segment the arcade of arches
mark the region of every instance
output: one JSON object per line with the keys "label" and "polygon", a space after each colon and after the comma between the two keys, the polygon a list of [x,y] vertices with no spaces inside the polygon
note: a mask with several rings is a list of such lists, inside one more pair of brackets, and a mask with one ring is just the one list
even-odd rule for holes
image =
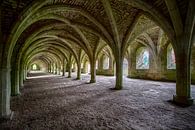
{"label": "arcade of arches", "polygon": [[174,90],[175,94],[171,95],[173,103],[183,106],[193,106],[192,89],[195,82],[195,0],[3,0],[1,3],[1,10],[0,57],[0,117],[3,119],[8,118],[12,115],[15,117],[13,113],[11,104],[12,98],[16,97],[20,98],[23,92],[22,89],[25,89],[25,82],[28,82],[28,76],[36,72],[41,72],[45,74],[61,75],[65,79],[76,76],[76,79],[71,82],[78,82],[83,80],[83,74],[89,74],[89,84],[97,84],[99,75],[106,77],[104,78],[114,77],[113,82],[115,82],[114,86],[109,87],[114,89],[108,91],[124,91],[124,80],[132,79],[143,79],[168,82],[168,81],[175,82]]}

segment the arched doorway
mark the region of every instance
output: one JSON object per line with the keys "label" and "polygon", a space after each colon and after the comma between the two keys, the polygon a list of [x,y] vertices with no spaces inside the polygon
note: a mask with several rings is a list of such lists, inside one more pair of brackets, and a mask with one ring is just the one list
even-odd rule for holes
{"label": "arched doorway", "polygon": [[39,65],[38,65],[34,63],[34,64],[31,65],[31,71],[39,71],[40,69]]}

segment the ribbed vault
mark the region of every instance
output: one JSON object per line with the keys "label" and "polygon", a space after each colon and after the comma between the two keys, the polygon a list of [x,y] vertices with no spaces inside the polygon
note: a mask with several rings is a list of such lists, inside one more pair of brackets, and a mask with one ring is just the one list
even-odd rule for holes
{"label": "ribbed vault", "polygon": [[[190,0],[138,0],[28,0],[30,1],[22,0],[18,1],[12,0],[3,0],[1,4],[1,44],[0,67],[4,70],[1,76],[8,77],[2,81],[1,85],[6,87],[6,90],[10,88],[10,84],[6,84],[11,81],[12,95],[18,95],[20,86],[22,86],[30,66],[37,61],[40,61],[46,65],[48,72],[56,72],[65,74],[65,70],[69,72],[68,77],[71,77],[72,66],[77,65],[77,79],[81,79],[81,64],[89,61],[90,65],[91,83],[96,82],[96,61],[99,61],[103,55],[110,57],[110,68],[114,68],[113,65],[115,65],[116,79],[116,85],[114,89],[120,90],[123,86],[123,72],[122,67],[124,58],[131,59],[132,52],[142,46],[149,48],[150,53],[155,63],[154,67],[158,67],[159,61],[170,43],[173,46],[176,58],[177,80],[176,87],[177,91],[174,101],[184,104],[191,104],[190,83],[191,85],[190,68],[191,49],[194,42],[194,22],[195,16],[194,1]],[[1,115],[10,115],[9,106],[2,108]],[[10,103],[8,91],[6,94],[2,93],[5,97],[5,106]]]}

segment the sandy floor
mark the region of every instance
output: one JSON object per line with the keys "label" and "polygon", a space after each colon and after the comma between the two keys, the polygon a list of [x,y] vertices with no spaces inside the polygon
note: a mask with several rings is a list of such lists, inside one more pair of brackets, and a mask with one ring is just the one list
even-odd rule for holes
{"label": "sandy floor", "polygon": [[[92,84],[88,84],[89,79],[89,75],[83,75],[81,81],[74,80],[74,76],[70,79],[61,76],[43,75],[48,77],[31,78],[27,80],[20,96],[12,98],[11,107],[14,112],[14,117],[12,121],[5,122],[1,122],[0,129],[21,130],[66,130],[95,129],[99,130],[101,129],[130,130],[162,130],[160,129],[169,130],[178,129],[184,130],[195,129],[195,105],[185,108],[179,107],[172,104],[168,100],[172,99],[172,96],[175,92],[175,83],[169,83],[141,80],[131,79],[124,78],[124,89],[119,91],[108,89],[114,87],[115,81],[114,77],[109,77],[97,76],[97,83]],[[195,85],[192,88],[193,97],[195,97]],[[38,76],[41,74],[31,74],[31,76]]]}

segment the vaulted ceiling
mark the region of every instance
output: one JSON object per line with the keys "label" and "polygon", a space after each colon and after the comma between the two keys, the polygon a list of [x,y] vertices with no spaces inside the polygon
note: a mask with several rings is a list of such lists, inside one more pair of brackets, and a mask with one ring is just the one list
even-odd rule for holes
{"label": "vaulted ceiling", "polygon": [[[3,0],[1,3],[1,30],[3,34],[3,43],[6,44],[9,42],[9,38],[12,37],[12,42],[15,42],[14,51],[12,56],[16,57],[19,52],[23,51],[21,55],[28,55],[30,47],[38,50],[31,54],[41,53],[38,57],[45,57],[47,53],[43,54],[39,51],[51,53],[53,51],[60,51],[59,47],[64,49],[60,50],[68,55],[73,52],[77,58],[81,49],[90,57],[98,51],[99,46],[103,46],[106,43],[113,50],[117,47],[125,48],[136,39],[138,39],[146,42],[146,37],[143,35],[149,35],[152,40],[157,41],[159,35],[157,35],[160,29],[157,25],[159,25],[159,21],[164,19],[172,26],[170,15],[165,0]],[[189,0],[176,0],[176,1],[182,20],[185,20]],[[156,15],[160,14],[158,21],[152,15]],[[143,34],[144,30],[148,33]],[[9,35],[14,35],[13,37]]]}

